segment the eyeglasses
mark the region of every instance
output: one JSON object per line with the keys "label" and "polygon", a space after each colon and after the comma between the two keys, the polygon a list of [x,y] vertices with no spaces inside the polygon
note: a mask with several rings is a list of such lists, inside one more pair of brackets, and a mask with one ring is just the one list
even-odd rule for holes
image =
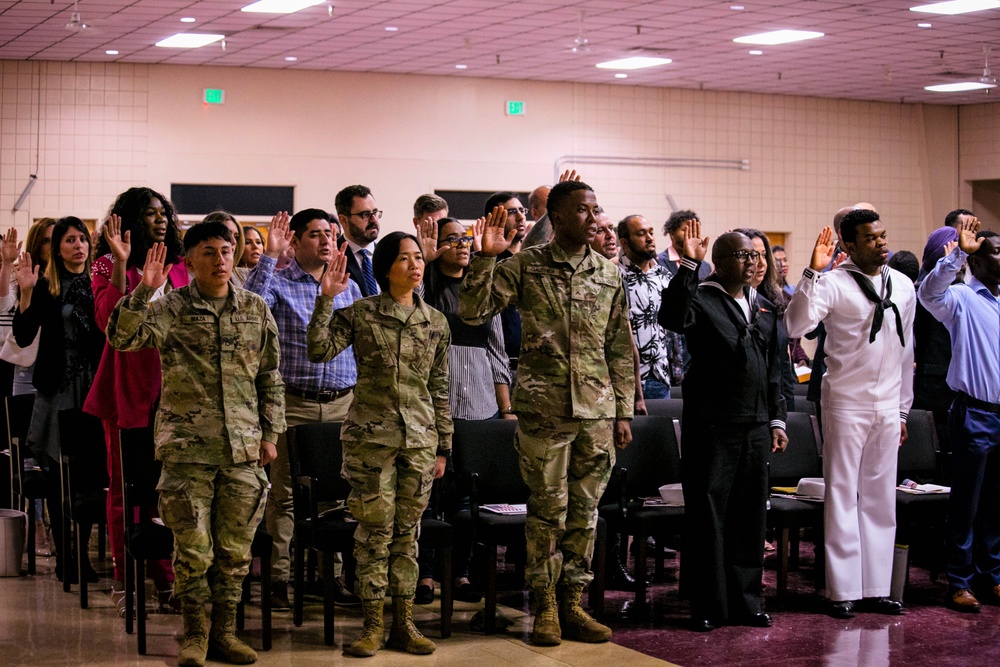
{"label": "eyeglasses", "polygon": [[527,214],[527,208],[523,207],[517,208],[507,208],[506,211],[508,216],[514,216],[520,214],[523,216]]}
{"label": "eyeglasses", "polygon": [[381,218],[384,212],[378,209],[371,210],[366,210],[355,213],[348,214],[353,217],[358,217],[367,222],[371,220],[371,219],[378,220]]}
{"label": "eyeglasses", "polygon": [[452,248],[459,248],[465,246],[471,246],[473,242],[473,238],[468,236],[463,236],[459,237],[449,237],[439,242],[438,248],[448,246]]}
{"label": "eyeglasses", "polygon": [[755,251],[745,251],[741,250],[734,253],[723,258],[735,258],[740,261],[745,263],[748,262],[756,262],[763,256],[762,253]]}

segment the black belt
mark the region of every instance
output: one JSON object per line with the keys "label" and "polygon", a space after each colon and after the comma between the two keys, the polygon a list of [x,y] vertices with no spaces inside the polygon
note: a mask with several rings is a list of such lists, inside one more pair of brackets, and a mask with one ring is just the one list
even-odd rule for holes
{"label": "black belt", "polygon": [[320,403],[329,403],[345,396],[353,391],[354,386],[339,390],[331,390],[309,391],[300,389],[286,385],[286,392],[299,398]]}
{"label": "black belt", "polygon": [[983,411],[995,414],[1000,414],[1000,404],[992,403],[975,398],[963,392],[957,392],[956,400],[967,406]]}

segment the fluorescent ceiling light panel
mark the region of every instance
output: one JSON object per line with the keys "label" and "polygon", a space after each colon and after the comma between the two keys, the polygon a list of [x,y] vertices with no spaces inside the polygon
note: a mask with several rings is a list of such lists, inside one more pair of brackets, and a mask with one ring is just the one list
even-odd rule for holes
{"label": "fluorescent ceiling light panel", "polygon": [[622,59],[598,63],[596,67],[604,69],[634,70],[668,64],[673,61],[667,58],[640,56],[635,56]]}
{"label": "fluorescent ceiling light panel", "polygon": [[224,39],[225,35],[219,34],[197,33],[178,33],[167,38],[158,41],[155,45],[159,47],[180,48],[198,48]]}
{"label": "fluorescent ceiling light panel", "polygon": [[944,2],[940,2],[911,7],[910,11],[925,13],[930,13],[946,15],[954,15],[985,10],[1000,8],[1000,1],[996,0],[951,0]]}
{"label": "fluorescent ceiling light panel", "polygon": [[261,0],[241,8],[241,12],[262,13],[285,14],[293,13],[325,2],[327,0]]}
{"label": "fluorescent ceiling light panel", "polygon": [[822,32],[796,30],[785,29],[740,37],[733,39],[734,43],[763,45],[776,45],[812,39],[824,36]]}
{"label": "fluorescent ceiling light panel", "polygon": [[989,84],[978,82],[962,82],[958,83],[943,84],[926,86],[925,90],[936,92],[964,92],[991,88],[995,88],[997,84]]}

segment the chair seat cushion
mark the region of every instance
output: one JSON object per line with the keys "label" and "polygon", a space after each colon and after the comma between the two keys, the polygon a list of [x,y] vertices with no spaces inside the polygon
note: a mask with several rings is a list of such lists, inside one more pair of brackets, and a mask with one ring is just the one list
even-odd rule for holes
{"label": "chair seat cushion", "polygon": [[639,502],[629,503],[629,508],[625,523],[630,534],[637,534],[650,535],[656,533],[680,533],[683,527],[684,515],[684,507],[674,506],[653,506],[645,507]]}
{"label": "chair seat cushion", "polygon": [[421,520],[419,543],[427,547],[441,547],[450,546],[453,541],[453,529],[451,524],[440,520],[429,518]]}
{"label": "chair seat cushion", "polygon": [[818,523],[822,521],[824,507],[822,503],[805,501],[789,498],[771,497],[770,502],[770,509],[767,513],[767,522],[772,525],[788,524],[797,525],[803,525],[810,522]]}
{"label": "chair seat cushion", "polygon": [[338,515],[333,518],[320,518],[314,526],[311,519],[296,521],[295,535],[303,540],[303,546],[317,549],[321,551],[349,551],[353,549],[354,541],[354,534],[358,523],[345,521]]}
{"label": "chair seat cushion", "polygon": [[150,522],[138,525],[131,529],[126,543],[129,553],[135,558],[144,560],[169,558],[173,551],[173,532],[168,528],[159,524]]}

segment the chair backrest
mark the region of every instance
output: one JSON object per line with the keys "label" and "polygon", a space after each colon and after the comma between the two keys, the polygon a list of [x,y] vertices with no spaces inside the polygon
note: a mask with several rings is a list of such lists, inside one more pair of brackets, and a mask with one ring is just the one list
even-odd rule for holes
{"label": "chair backrest", "polygon": [[60,438],[60,453],[70,461],[70,473],[73,478],[74,490],[78,492],[107,488],[109,483],[107,464],[107,452],[103,426],[99,418],[85,413],[79,409],[59,410],[58,418]]}
{"label": "chair backrest", "polygon": [[616,451],[616,468],[627,468],[625,483],[625,496],[630,500],[641,497],[654,497],[659,495],[659,487],[668,484],[680,482],[680,462],[679,451],[672,420],[668,417],[656,415],[635,416],[631,423],[632,441],[625,449]]}
{"label": "chair backrest", "polygon": [[682,419],[683,403],[682,399],[672,397],[661,399],[646,399],[645,402],[648,415],[653,416],[663,416],[678,420]]}
{"label": "chair backrest", "polygon": [[[152,427],[137,429],[124,429],[119,431],[119,443],[121,454],[122,478],[124,486],[124,504],[126,508],[148,508],[156,505],[158,498],[157,487],[163,464],[155,459],[155,448]],[[126,520],[131,516],[126,511]]]}
{"label": "chair backrest", "polygon": [[289,467],[293,482],[298,476],[306,476],[314,479],[311,493],[314,502],[325,503],[335,503],[346,499],[351,491],[350,483],[341,476],[343,449],[340,437],[341,427],[340,421],[300,425],[289,428],[285,434],[289,453]]}
{"label": "chair backrest", "polygon": [[453,439],[453,460],[459,488],[467,491],[471,474],[476,474],[476,497],[478,503],[525,503],[530,492],[520,473],[519,459],[515,445],[515,434],[517,422],[513,420],[484,420],[456,421]]}
{"label": "chair backrest", "polygon": [[34,394],[5,396],[6,432],[11,454],[12,475],[16,481],[17,494],[22,493],[23,485],[24,461],[26,457],[26,438],[30,422],[35,396]]}
{"label": "chair backrest", "polygon": [[937,434],[932,413],[924,410],[913,409],[908,413],[907,428],[908,438],[898,450],[897,469],[897,482],[908,479],[921,483],[935,482],[940,481]]}
{"label": "chair backrest", "polygon": [[773,486],[795,486],[803,477],[822,477],[822,467],[819,455],[818,438],[818,427],[816,419],[813,415],[797,412],[790,412],[786,419],[786,431],[789,441],[786,451],[779,453],[769,453],[769,483]]}

